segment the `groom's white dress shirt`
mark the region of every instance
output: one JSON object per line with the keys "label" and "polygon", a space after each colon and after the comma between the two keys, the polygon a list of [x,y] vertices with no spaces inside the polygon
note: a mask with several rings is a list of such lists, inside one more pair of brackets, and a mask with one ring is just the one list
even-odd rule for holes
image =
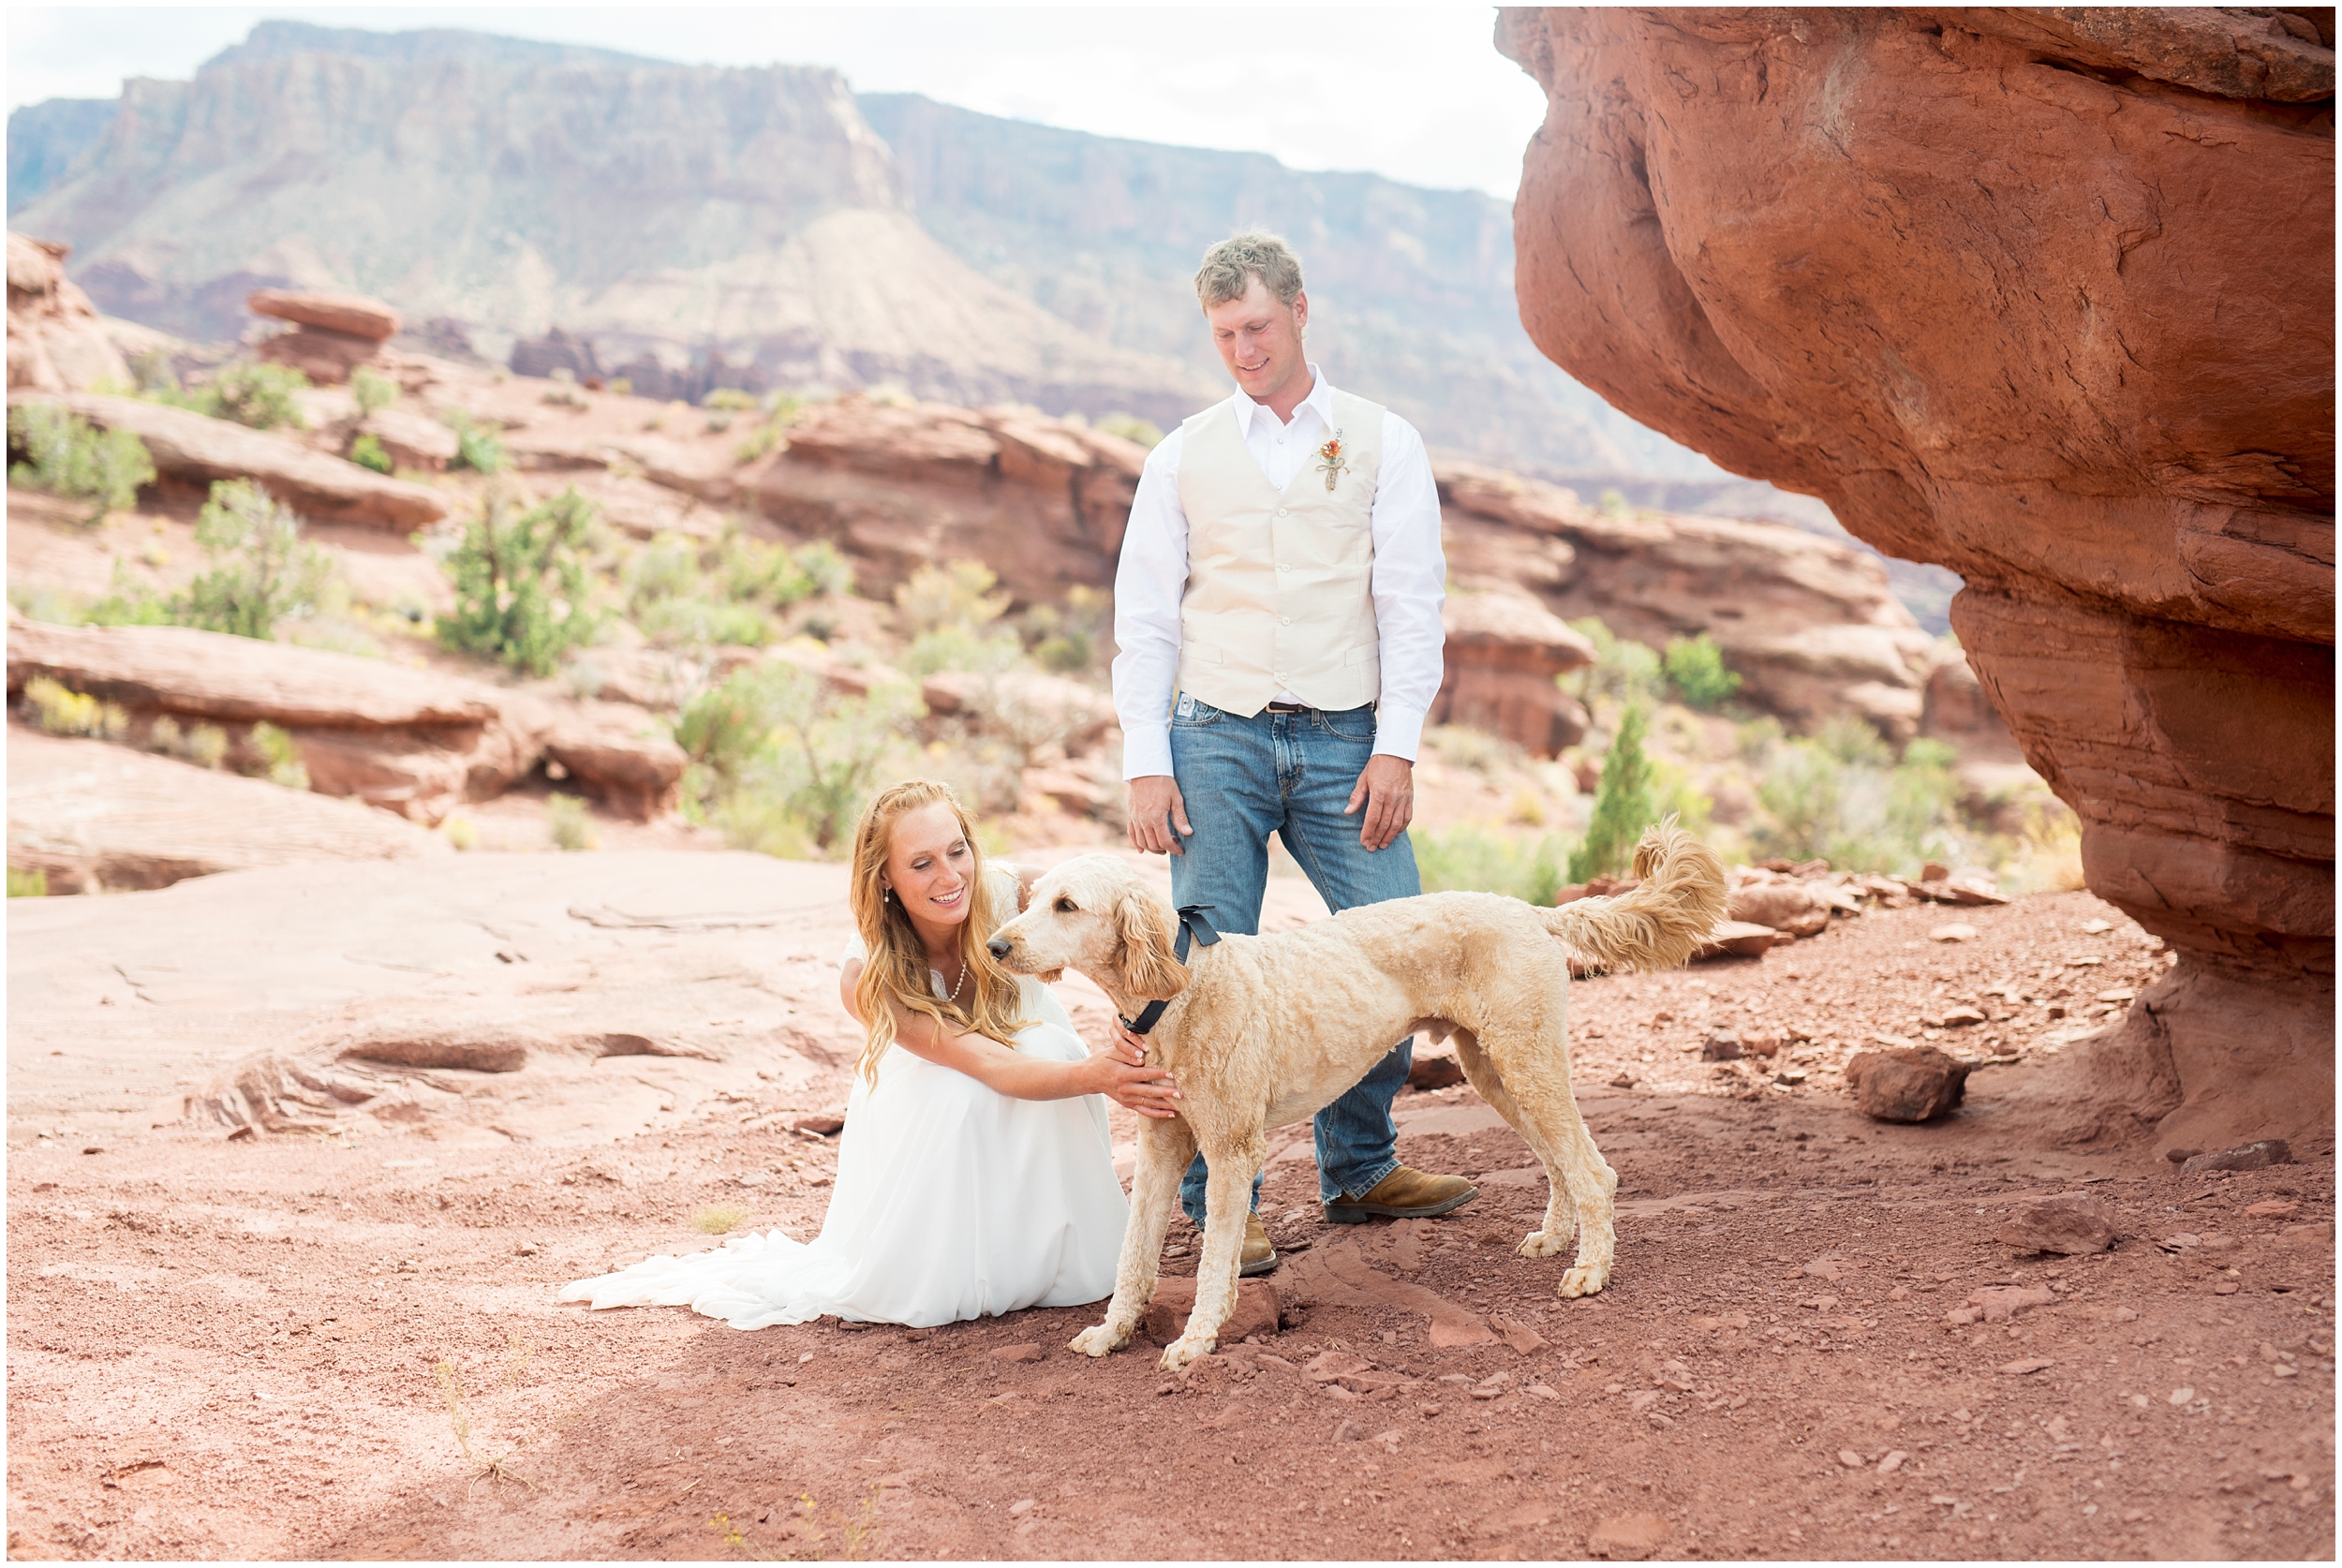
{"label": "groom's white dress shirt", "polygon": [[[1371,582],[1381,673],[1374,750],[1413,761],[1419,747],[1421,728],[1443,678],[1445,566],[1437,493],[1427,451],[1418,432],[1398,414],[1385,411],[1371,524],[1373,553]],[[1116,576],[1115,701],[1124,735],[1124,777],[1173,774],[1168,724],[1181,651],[1181,603],[1189,580],[1188,523],[1180,498],[1178,468],[1182,432],[1176,429],[1149,452],[1135,495]],[[1309,365],[1314,384],[1288,423],[1238,390],[1230,399],[1248,450],[1270,485],[1282,492],[1332,432],[1329,386],[1316,363]],[[1291,692],[1279,691],[1277,702],[1296,702]]]}

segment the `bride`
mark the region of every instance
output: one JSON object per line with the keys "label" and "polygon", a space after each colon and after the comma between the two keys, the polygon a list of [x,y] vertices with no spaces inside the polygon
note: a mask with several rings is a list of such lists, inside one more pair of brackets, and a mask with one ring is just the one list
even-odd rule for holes
{"label": "bride", "polygon": [[658,1256],[616,1273],[568,1284],[558,1296],[595,1307],[683,1305],[744,1330],[832,1315],[924,1327],[1031,1307],[1086,1305],[1112,1294],[1128,1203],[1113,1170],[1104,1096],[1146,1116],[1175,1115],[1176,1087],[1124,1043],[1092,1056],[1046,986],[999,969],[983,944],[1029,895],[1030,878],[986,863],[965,812],[945,784],[913,779],[884,790],[864,813],[853,838],[852,906],[859,934],[846,952],[839,993],[867,1036],[849,1098],[835,1191],[821,1234],[808,1245],[777,1229],[688,1256]]}

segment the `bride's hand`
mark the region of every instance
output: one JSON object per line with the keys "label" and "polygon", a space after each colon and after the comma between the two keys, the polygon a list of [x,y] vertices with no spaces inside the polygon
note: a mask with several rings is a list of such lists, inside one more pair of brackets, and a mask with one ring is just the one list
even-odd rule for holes
{"label": "bride's hand", "polygon": [[1168,1070],[1146,1065],[1146,1048],[1143,1041],[1115,1022],[1108,1044],[1093,1051],[1087,1067],[1096,1079],[1095,1092],[1103,1093],[1128,1110],[1155,1118],[1168,1118],[1177,1115],[1179,1093]]}

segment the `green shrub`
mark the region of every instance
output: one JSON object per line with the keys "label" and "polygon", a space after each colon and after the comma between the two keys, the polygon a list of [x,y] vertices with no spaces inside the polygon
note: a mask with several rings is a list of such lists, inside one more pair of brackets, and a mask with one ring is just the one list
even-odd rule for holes
{"label": "green shrub", "polygon": [[458,449],[451,466],[470,468],[484,475],[492,475],[505,470],[510,465],[504,446],[497,432],[474,422],[466,411],[459,409],[442,410],[441,418],[457,436]]}
{"label": "green shrub", "polygon": [[365,366],[360,366],[353,372],[349,385],[354,403],[362,418],[392,406],[398,398],[400,389],[395,381]]}
{"label": "green shrub", "polygon": [[1106,593],[1079,584],[1069,590],[1061,605],[1035,604],[1020,617],[1020,631],[1031,658],[1045,669],[1071,674],[1086,673],[1095,669],[1101,649],[1111,643],[1111,599]]}
{"label": "green shrub", "polygon": [[852,594],[854,584],[854,570],[852,563],[832,540],[821,540],[804,544],[792,553],[792,558],[808,577],[813,597],[844,596]]}
{"label": "green shrub", "polygon": [[1617,734],[1605,760],[1593,812],[1585,837],[1571,854],[1567,869],[1568,881],[1580,884],[1601,875],[1620,875],[1630,866],[1634,847],[1646,828],[1657,819],[1651,764],[1643,750],[1647,715],[1639,703],[1626,706]]}
{"label": "green shrub", "polygon": [[62,499],[91,507],[88,522],[96,523],[109,511],[131,507],[139,488],[154,481],[156,472],[148,451],[137,436],[123,431],[98,431],[87,422],[55,405],[33,403],[10,408],[7,422],[10,454],[23,453],[7,470],[11,485],[44,491]]}
{"label": "green shrub", "polygon": [[550,674],[566,650],[590,642],[600,629],[601,615],[588,607],[587,555],[599,534],[599,509],[573,489],[513,515],[513,503],[499,495],[486,496],[446,562],[458,599],[455,610],[437,618],[437,638],[450,649],[482,655],[533,674]]}
{"label": "green shrub", "polygon": [[48,895],[48,880],[44,869],[23,869],[11,865],[7,869],[7,890],[8,898],[26,897],[42,897]]}
{"label": "green shrub", "polygon": [[1935,741],[1910,742],[1900,762],[1873,728],[1858,719],[1835,720],[1811,738],[1781,740],[1767,753],[1756,792],[1758,811],[1750,844],[1755,854],[1801,860],[1822,858],[1843,870],[1914,873],[1927,859],[1962,859],[1964,844],[1952,748]]}
{"label": "green shrub", "polygon": [[229,741],[224,730],[215,725],[200,723],[185,732],[172,717],[166,715],[156,718],[151,727],[146,741],[147,749],[209,769],[218,769],[229,749]]}
{"label": "green shrub", "polygon": [[1441,835],[1417,826],[1409,831],[1425,891],[1487,891],[1517,897],[1534,904],[1549,905],[1564,881],[1564,867],[1568,847],[1561,836],[1549,833],[1534,841],[1463,823]]}
{"label": "green shrub", "polygon": [[1003,673],[1025,663],[1023,649],[1014,630],[1002,628],[983,634],[964,627],[954,626],[919,633],[897,662],[907,674],[921,677],[949,670],[986,675]]}
{"label": "green shrub", "polygon": [[734,412],[758,410],[761,407],[761,399],[755,394],[737,388],[718,388],[712,390],[702,398],[701,407],[705,409]]}
{"label": "green shrub", "polygon": [[1153,422],[1127,413],[1110,413],[1097,421],[1094,427],[1102,432],[1122,437],[1150,449],[1159,444],[1164,439],[1164,432]]}
{"label": "green shrub", "polygon": [[76,692],[49,676],[31,676],[23,686],[24,699],[34,706],[37,726],[49,734],[119,740],[127,729],[127,716],[121,707],[86,694]]}
{"label": "green shrub", "polygon": [[350,461],[376,473],[389,475],[393,472],[393,461],[382,446],[378,436],[373,432],[361,432],[353,441],[348,455]]}
{"label": "green shrub", "polygon": [[549,797],[547,810],[548,832],[551,842],[563,851],[579,851],[599,848],[599,836],[586,803],[581,798],[555,792]]}
{"label": "green shrub", "polygon": [[[1599,617],[1586,617],[1568,624],[1593,643],[1596,661],[1577,673],[1578,697],[1588,703],[1598,697],[1610,699],[1622,704],[1655,705],[1665,694],[1662,657],[1646,644],[1616,637]],[[1556,679],[1565,684],[1572,677],[1563,676]]]}
{"label": "green shrub", "polygon": [[1742,684],[1742,676],[1726,668],[1719,646],[1704,632],[1692,639],[1672,638],[1665,647],[1664,667],[1668,678],[1686,704],[1697,710],[1711,711],[1734,695]]}
{"label": "green shrub", "polygon": [[255,775],[286,788],[305,791],[310,788],[309,775],[300,760],[297,745],[288,732],[268,721],[254,724],[249,735],[249,744],[256,759]]}
{"label": "green shrub", "polygon": [[875,688],[866,698],[841,694],[818,675],[777,659],[741,672],[689,703],[675,725],[675,740],[693,760],[685,791],[703,819],[715,824],[734,846],[777,853],[802,852],[801,845],[826,851],[848,834],[889,755],[898,751],[911,726],[924,712],[914,690],[898,685]]}
{"label": "green shrub", "polygon": [[195,536],[212,567],[170,601],[170,617],[175,624],[262,640],[274,638],[279,620],[312,614],[333,572],[326,554],[302,540],[298,515],[247,480],[215,481],[199,517]]}
{"label": "green shrub", "polygon": [[1010,607],[1011,595],[992,592],[998,576],[981,562],[960,558],[944,565],[923,566],[909,581],[897,586],[893,597],[905,632],[914,637],[927,631],[955,627],[978,633],[992,625]]}
{"label": "green shrub", "polygon": [[311,387],[306,376],[289,367],[263,362],[242,362],[220,368],[209,384],[183,390],[165,386],[148,394],[151,399],[257,429],[305,428],[296,394]]}

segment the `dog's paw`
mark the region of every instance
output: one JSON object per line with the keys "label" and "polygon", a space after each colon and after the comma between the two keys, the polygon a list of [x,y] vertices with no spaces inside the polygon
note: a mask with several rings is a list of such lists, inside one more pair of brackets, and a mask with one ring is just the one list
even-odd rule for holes
{"label": "dog's paw", "polygon": [[1211,1354],[1215,1347],[1215,1341],[1212,1338],[1193,1339],[1183,1337],[1165,1349],[1159,1363],[1162,1369],[1170,1372],[1179,1372],[1192,1363]]}
{"label": "dog's paw", "polygon": [[1608,1280],[1608,1269],[1588,1265],[1580,1265],[1569,1269],[1564,1275],[1558,1288],[1558,1295],[1566,1299],[1581,1297],[1596,1294],[1604,1288]]}
{"label": "dog's paw", "polygon": [[1559,1255],[1570,1246],[1573,1236],[1567,1233],[1556,1233],[1540,1230],[1528,1235],[1517,1250],[1517,1254],[1524,1258],[1536,1259]]}
{"label": "dog's paw", "polygon": [[1069,1343],[1069,1348],[1077,1354],[1092,1357],[1103,1357],[1119,1349],[1127,1340],[1127,1337],[1116,1337],[1104,1324],[1090,1328],[1075,1337]]}

